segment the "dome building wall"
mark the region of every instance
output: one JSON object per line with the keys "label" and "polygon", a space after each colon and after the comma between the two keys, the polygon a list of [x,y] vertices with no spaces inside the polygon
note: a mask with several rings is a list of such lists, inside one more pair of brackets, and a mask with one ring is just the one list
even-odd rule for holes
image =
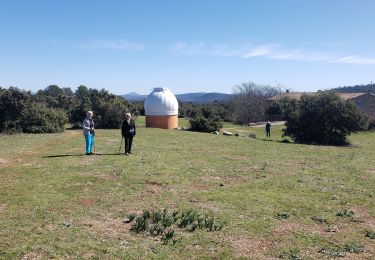
{"label": "dome building wall", "polygon": [[146,121],[146,127],[150,127],[168,129],[173,129],[178,127],[178,103],[176,98],[171,91],[167,88],[154,88],[153,92],[150,93],[147,97],[144,104],[145,109]]}

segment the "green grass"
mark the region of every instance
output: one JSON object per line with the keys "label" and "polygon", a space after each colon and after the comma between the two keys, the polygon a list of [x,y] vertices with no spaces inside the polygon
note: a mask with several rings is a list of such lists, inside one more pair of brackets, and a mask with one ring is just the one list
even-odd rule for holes
{"label": "green grass", "polygon": [[[364,247],[362,251],[352,257],[358,259],[372,259],[375,254],[375,240],[365,235],[374,231],[375,215],[374,199],[375,195],[375,132],[354,134],[350,138],[353,146],[345,147],[315,146],[281,142],[281,126],[272,126],[271,139],[265,139],[264,128],[246,127],[225,124],[224,129],[241,135],[237,137],[182,131],[145,128],[143,117],[137,119],[138,131],[134,140],[133,155],[127,157],[117,154],[121,141],[120,130],[97,130],[96,143],[96,156],[84,156],[84,139],[80,130],[70,130],[60,134],[0,136],[0,258],[95,258],[99,259],[128,258],[229,258],[238,257],[253,258],[292,257],[296,255],[304,259],[325,258],[330,257],[320,252],[322,248],[343,247],[354,242]],[[194,232],[176,230],[180,242],[164,244],[157,238],[142,233],[136,234],[130,230],[131,225],[122,221],[131,213],[139,215],[143,210],[185,210],[192,209],[216,217],[225,224],[221,230],[210,232],[198,229]],[[336,214],[345,211],[353,211],[354,216],[343,217]],[[280,213],[287,214],[289,218],[277,218]],[[247,137],[251,133],[256,133],[257,139]],[[186,120],[180,120],[180,125],[187,124]],[[326,221],[316,221],[317,217]]]}

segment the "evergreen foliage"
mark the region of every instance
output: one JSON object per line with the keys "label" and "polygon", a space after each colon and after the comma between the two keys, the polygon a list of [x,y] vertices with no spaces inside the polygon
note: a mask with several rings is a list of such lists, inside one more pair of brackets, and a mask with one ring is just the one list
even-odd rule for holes
{"label": "evergreen foliage", "polygon": [[192,118],[189,120],[190,126],[190,130],[194,131],[203,132],[212,132],[219,131],[223,126],[222,122],[218,117],[210,118],[206,118],[202,115],[197,115],[196,117]]}
{"label": "evergreen foliage", "polygon": [[290,136],[295,142],[302,143],[316,144],[333,145],[342,145],[347,144],[346,137],[354,132],[368,129],[368,120],[357,108],[353,102],[341,99],[337,94],[329,92],[323,92],[313,95],[303,95],[294,108],[291,104],[286,111],[286,127],[282,136]]}
{"label": "evergreen foliage", "polygon": [[6,89],[0,88],[0,133],[15,133],[19,132],[32,133],[51,133],[64,131],[66,122],[74,126],[79,127],[88,110],[92,110],[95,115],[95,123],[97,128],[119,128],[126,112],[131,112],[134,114],[139,114],[136,105],[130,104],[122,98],[103,90],[89,89],[81,84],[74,93],[70,88],[60,88],[56,85],[51,85],[42,90],[40,90],[34,95],[28,92],[13,87]]}
{"label": "evergreen foliage", "polygon": [[184,105],[179,110],[184,116],[189,118],[190,128],[191,131],[206,132],[213,132],[218,131],[223,127],[223,123],[224,118],[229,118],[230,113],[229,113],[227,105],[222,103],[218,104],[204,104],[206,105],[199,104],[179,103]]}
{"label": "evergreen foliage", "polygon": [[42,103],[30,102],[22,111],[20,123],[21,128],[23,133],[48,133],[63,132],[65,129],[65,124],[68,120],[67,114],[64,110],[60,109],[49,108]]}

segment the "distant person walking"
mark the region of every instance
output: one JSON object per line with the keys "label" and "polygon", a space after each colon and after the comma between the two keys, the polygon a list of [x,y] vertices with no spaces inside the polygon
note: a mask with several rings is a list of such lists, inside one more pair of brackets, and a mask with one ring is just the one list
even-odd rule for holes
{"label": "distant person walking", "polygon": [[122,136],[125,140],[125,155],[127,155],[132,154],[131,150],[132,146],[133,138],[136,134],[136,128],[134,120],[131,118],[131,114],[130,113],[126,113],[126,118],[122,123],[122,128],[121,126],[122,132]]}
{"label": "distant person walking", "polygon": [[82,123],[84,138],[85,136],[86,150],[86,155],[90,155],[93,154],[94,141],[95,131],[93,117],[93,113],[92,111],[88,111],[86,114],[86,116]]}
{"label": "distant person walking", "polygon": [[266,137],[270,138],[271,129],[271,125],[270,121],[267,121],[265,131],[266,129]]}

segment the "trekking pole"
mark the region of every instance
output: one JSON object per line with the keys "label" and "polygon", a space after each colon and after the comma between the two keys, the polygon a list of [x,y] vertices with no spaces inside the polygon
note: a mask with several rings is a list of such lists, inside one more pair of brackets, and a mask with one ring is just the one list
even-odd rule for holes
{"label": "trekking pole", "polygon": [[123,135],[122,137],[120,147],[118,153],[120,153],[123,141],[124,137],[123,139]]}

